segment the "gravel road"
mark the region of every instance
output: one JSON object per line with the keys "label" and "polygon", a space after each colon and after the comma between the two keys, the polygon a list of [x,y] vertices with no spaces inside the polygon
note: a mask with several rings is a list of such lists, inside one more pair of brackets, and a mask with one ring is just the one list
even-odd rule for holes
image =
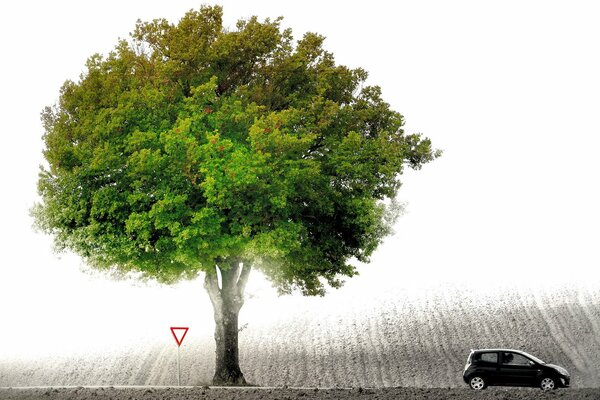
{"label": "gravel road", "polygon": [[439,400],[453,399],[471,400],[522,400],[543,399],[596,400],[600,399],[600,389],[564,389],[546,393],[536,389],[491,388],[481,392],[475,392],[467,388],[459,389],[442,388],[430,389],[421,388],[339,389],[250,388],[219,388],[197,387],[186,388],[168,387],[145,387],[125,388],[103,387],[90,388],[79,387],[75,388],[22,388],[0,389],[0,399],[15,400],[177,400],[286,400],[300,399],[351,400],[357,399],[366,400]]}

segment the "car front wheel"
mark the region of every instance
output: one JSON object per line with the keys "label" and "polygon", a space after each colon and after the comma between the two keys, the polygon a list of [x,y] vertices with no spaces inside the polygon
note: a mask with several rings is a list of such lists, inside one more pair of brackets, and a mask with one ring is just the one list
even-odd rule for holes
{"label": "car front wheel", "polygon": [[540,388],[544,391],[549,391],[555,389],[556,385],[554,379],[553,379],[549,377],[544,377],[540,382]]}
{"label": "car front wheel", "polygon": [[484,379],[482,377],[478,376],[473,376],[469,381],[469,385],[471,389],[476,390],[482,390],[486,388],[486,383]]}

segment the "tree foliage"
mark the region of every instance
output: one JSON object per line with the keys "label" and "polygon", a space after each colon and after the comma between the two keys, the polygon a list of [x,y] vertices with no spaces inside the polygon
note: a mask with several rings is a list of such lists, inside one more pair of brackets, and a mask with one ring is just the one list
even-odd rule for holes
{"label": "tree foliage", "polygon": [[427,138],[403,132],[404,118],[382,100],[380,87],[366,85],[367,72],[335,64],[334,56],[323,48],[324,37],[310,32],[295,43],[290,30],[281,28],[281,19],[259,21],[256,17],[240,21],[231,32],[223,28],[221,7],[205,7],[186,14],[176,25],[162,19],[137,23],[130,39],[120,41],[112,52],[105,57],[96,54],[88,59],[85,71],[77,82],[67,81],[62,88],[58,104],[43,111],[46,167],[42,168],[38,185],[42,201],[33,209],[38,227],[54,235],[58,249],[72,249],[96,268],[136,271],[165,283],[198,276],[198,272],[212,270],[224,260],[235,258],[261,269],[283,293],[297,287],[306,294],[323,294],[323,282],[338,286],[340,277],[356,274],[350,259],[366,261],[389,230],[384,199],[393,199],[400,185],[399,177],[406,166],[417,169],[438,155]]}

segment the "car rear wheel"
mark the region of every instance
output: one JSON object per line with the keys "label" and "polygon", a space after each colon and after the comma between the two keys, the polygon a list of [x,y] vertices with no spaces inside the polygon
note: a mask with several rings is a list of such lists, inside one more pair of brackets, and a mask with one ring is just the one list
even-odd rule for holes
{"label": "car rear wheel", "polygon": [[555,389],[556,385],[554,379],[549,377],[544,377],[540,382],[540,388],[544,391],[549,391]]}
{"label": "car rear wheel", "polygon": [[484,379],[480,376],[474,376],[470,378],[469,383],[470,388],[474,390],[482,390],[486,388],[486,383]]}

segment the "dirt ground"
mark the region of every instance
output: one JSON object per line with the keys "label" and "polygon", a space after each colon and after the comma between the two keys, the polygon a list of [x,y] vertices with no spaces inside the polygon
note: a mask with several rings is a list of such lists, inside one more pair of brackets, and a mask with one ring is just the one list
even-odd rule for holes
{"label": "dirt ground", "polygon": [[600,389],[562,389],[547,393],[536,389],[490,388],[482,392],[476,392],[466,388],[457,389],[445,388],[428,389],[424,388],[334,389],[252,388],[211,388],[205,387],[183,388],[172,387],[120,388],[107,387],[91,388],[77,387],[79,388],[64,388],[0,389],[0,399],[5,400],[144,400],[269,400],[315,399],[344,400],[356,399],[367,400],[443,400],[449,399],[472,400],[522,400],[543,399],[596,400],[600,399]]}

